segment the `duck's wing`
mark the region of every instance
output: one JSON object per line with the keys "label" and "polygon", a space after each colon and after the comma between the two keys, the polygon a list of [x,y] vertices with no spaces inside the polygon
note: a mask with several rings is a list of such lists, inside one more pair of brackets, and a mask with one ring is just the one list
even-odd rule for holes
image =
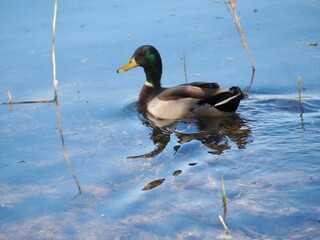
{"label": "duck's wing", "polygon": [[174,100],[178,100],[184,98],[188,98],[197,99],[201,100],[212,96],[218,93],[222,90],[217,83],[216,83],[194,82],[192,83],[184,84],[176,86],[177,87],[168,88],[164,89],[158,96],[159,99],[165,101]]}
{"label": "duck's wing", "polygon": [[160,100],[165,101],[171,101],[169,100],[177,101],[188,98],[192,102],[191,111],[201,106],[201,109],[209,107],[213,107],[221,111],[230,112],[236,111],[238,107],[240,100],[244,98],[245,94],[241,91],[239,87],[224,88],[220,88],[217,83],[211,83],[195,82],[193,83],[185,84],[177,86],[172,88],[165,89],[156,97]]}
{"label": "duck's wing", "polygon": [[184,85],[189,85],[201,88],[205,88],[214,89],[220,88],[219,84],[217,83],[200,82],[191,82],[193,83],[181,84]]}

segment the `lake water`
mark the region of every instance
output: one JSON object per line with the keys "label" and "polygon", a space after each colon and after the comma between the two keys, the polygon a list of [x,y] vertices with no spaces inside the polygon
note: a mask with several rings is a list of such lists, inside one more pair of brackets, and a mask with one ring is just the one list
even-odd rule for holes
{"label": "lake water", "polygon": [[[134,50],[140,45],[151,44],[157,47],[162,57],[164,68],[162,80],[165,87],[185,83],[183,54],[186,58],[188,81],[216,81],[223,87],[238,85],[244,90],[251,80],[251,66],[245,50],[242,46],[235,26],[225,4],[212,1],[164,1],[157,3],[146,1],[59,1],[56,35],[57,78],[59,82],[58,93],[64,141],[73,171],[81,186],[80,195],[64,155],[59,132],[55,104],[0,105],[0,239],[315,239],[320,238],[320,67],[320,1],[306,1],[238,1],[238,13],[256,68],[254,82],[248,93],[250,97],[242,101],[236,115],[226,118],[177,121],[166,127],[161,121],[150,122],[137,111],[137,96],[145,80],[143,70],[138,68],[124,74],[117,74],[116,70],[129,60]],[[4,1],[0,2],[1,23],[0,44],[0,102],[8,102],[7,91],[11,92],[14,101],[53,99],[51,52],[53,1]],[[227,208],[222,203],[222,177],[226,188]],[[224,216],[230,234],[226,234],[218,215]],[[301,77],[301,98],[299,99],[298,76]]]}

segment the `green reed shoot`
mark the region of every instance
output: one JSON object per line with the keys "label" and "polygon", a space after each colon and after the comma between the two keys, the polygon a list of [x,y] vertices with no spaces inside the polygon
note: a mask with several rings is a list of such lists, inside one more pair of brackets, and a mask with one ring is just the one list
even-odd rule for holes
{"label": "green reed shoot", "polygon": [[227,235],[228,234],[229,236],[230,232],[229,229],[227,227],[226,222],[227,206],[227,200],[225,186],[223,175],[221,180],[222,188],[222,200],[224,208],[224,217],[222,218],[220,214],[219,217],[219,218],[222,224],[225,229]]}
{"label": "green reed shoot", "polygon": [[301,126],[304,130],[304,126],[303,115],[304,111],[302,103],[302,98],[301,91],[302,93],[301,80],[301,76],[298,76],[298,98],[300,110],[301,112],[300,111],[300,116],[302,124]]}
{"label": "green reed shoot", "polygon": [[301,106],[302,101],[301,96],[301,76],[298,76],[298,92],[299,96],[298,94],[299,98],[299,103]]}
{"label": "green reed shoot", "polygon": [[183,53],[184,68],[184,72],[186,83],[188,83],[187,71],[186,62],[185,53]]}
{"label": "green reed shoot", "polygon": [[225,187],[223,175],[221,180],[222,188],[222,200],[225,208],[227,205],[227,200]]}

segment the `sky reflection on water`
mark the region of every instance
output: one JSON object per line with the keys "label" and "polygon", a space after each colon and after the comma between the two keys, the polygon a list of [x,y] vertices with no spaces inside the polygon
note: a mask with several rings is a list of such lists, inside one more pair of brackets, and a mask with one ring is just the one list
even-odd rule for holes
{"label": "sky reflection on water", "polygon": [[[248,98],[241,103],[238,113],[228,120],[204,121],[182,121],[168,126],[146,120],[136,109],[135,101],[145,78],[141,68],[124,75],[117,75],[116,70],[138,45],[152,44],[159,48],[164,64],[163,85],[173,86],[184,82],[182,57],[185,52],[189,81],[218,81],[221,86],[238,85],[243,88],[248,85],[251,75],[251,68],[245,52],[241,45],[234,25],[224,5],[210,1],[202,3],[165,1],[158,4],[156,12],[154,3],[142,2],[138,9],[134,2],[114,3],[83,1],[59,1],[57,27],[57,65],[62,122],[66,144],[73,168],[82,188],[82,194],[74,199],[77,190],[63,155],[54,104],[30,105],[14,105],[11,113],[9,106],[0,105],[0,239],[212,239],[223,236],[224,230],[218,218],[223,213],[221,181],[223,175],[228,199],[227,224],[234,239],[314,239],[319,237],[320,167],[319,163],[320,149],[319,46],[309,45],[319,42],[319,5],[317,1],[283,3],[277,1],[251,2],[238,2],[241,20],[257,69],[255,81]],[[9,88],[15,100],[46,99],[52,97],[51,64],[51,29],[53,2],[30,1],[26,2],[2,1],[0,10],[3,17],[0,49],[3,57],[0,61],[1,101],[5,101]],[[158,179],[165,179],[161,184],[147,191],[141,191],[149,183]],[[299,103],[297,80],[300,74],[302,81],[302,104]],[[138,158],[127,157],[149,154]],[[179,175],[173,176],[174,171],[180,171]]]}

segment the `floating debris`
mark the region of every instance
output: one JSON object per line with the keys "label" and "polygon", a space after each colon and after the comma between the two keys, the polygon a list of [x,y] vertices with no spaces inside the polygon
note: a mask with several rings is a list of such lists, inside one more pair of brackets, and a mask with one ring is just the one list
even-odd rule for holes
{"label": "floating debris", "polygon": [[142,190],[147,191],[145,190],[150,190],[162,184],[165,180],[165,178],[161,179],[158,179],[151,182],[146,185]]}
{"label": "floating debris", "polygon": [[182,172],[182,170],[176,170],[175,172],[174,170],[173,176],[175,176],[175,177],[181,174]]}
{"label": "floating debris", "polygon": [[194,166],[198,164],[199,163],[190,163],[187,165],[192,166]]}

